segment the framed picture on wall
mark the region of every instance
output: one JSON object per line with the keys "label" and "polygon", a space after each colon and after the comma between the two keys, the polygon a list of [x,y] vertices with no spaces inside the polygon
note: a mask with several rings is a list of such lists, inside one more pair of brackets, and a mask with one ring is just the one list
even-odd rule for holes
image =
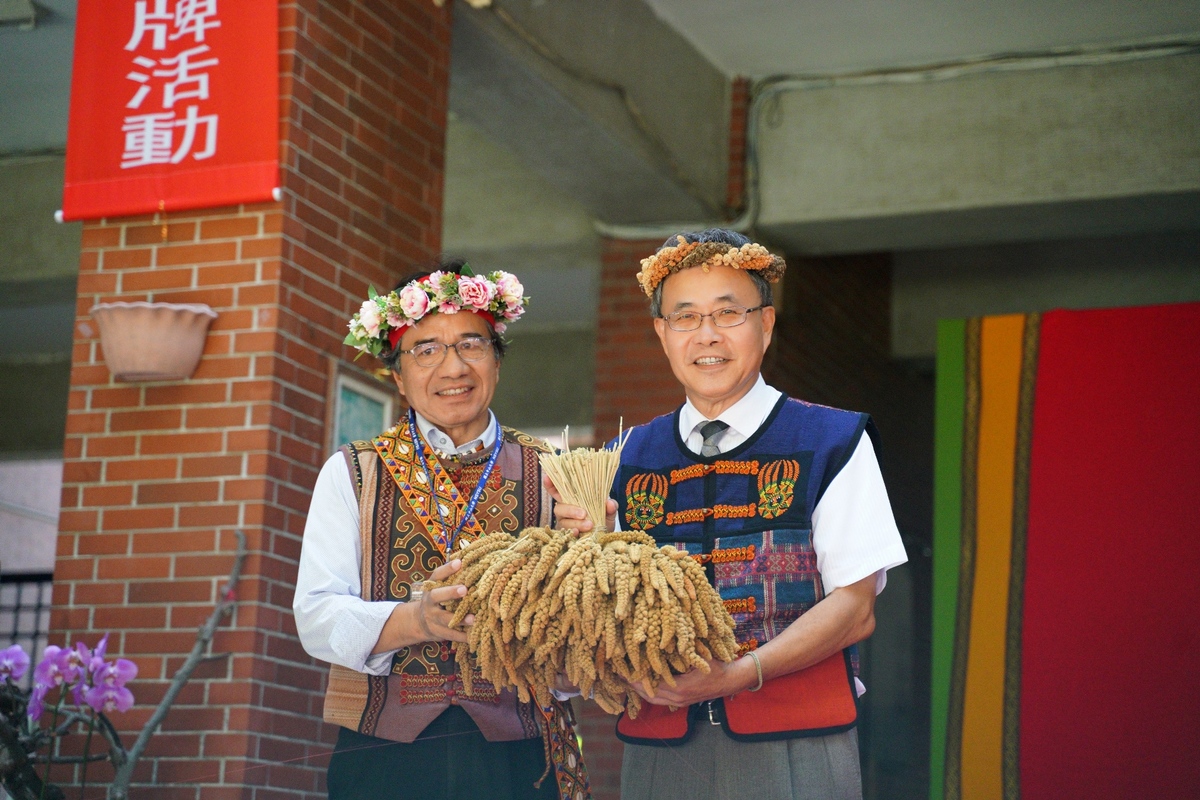
{"label": "framed picture on wall", "polygon": [[327,450],[330,454],[347,442],[358,440],[368,440],[393,426],[402,410],[399,395],[393,381],[380,379],[368,372],[341,362],[334,362],[331,367],[330,394],[327,404]]}

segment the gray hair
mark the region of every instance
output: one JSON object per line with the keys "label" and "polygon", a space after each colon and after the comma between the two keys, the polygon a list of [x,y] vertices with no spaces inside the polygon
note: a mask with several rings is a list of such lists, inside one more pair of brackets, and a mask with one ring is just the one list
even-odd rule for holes
{"label": "gray hair", "polygon": [[[753,281],[758,291],[760,299],[760,305],[765,306],[773,305],[773,296],[771,284],[755,271],[746,270],[745,274]],[[655,287],[650,299],[650,312],[652,317],[657,318],[662,317],[662,291],[666,278]]]}

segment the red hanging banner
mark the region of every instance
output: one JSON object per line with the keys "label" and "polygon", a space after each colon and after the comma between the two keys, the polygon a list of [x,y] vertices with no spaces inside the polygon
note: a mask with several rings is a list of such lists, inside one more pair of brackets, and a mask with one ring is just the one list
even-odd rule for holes
{"label": "red hanging banner", "polygon": [[63,219],[76,220],[269,201],[278,182],[278,9],[274,0],[78,0],[66,161]]}

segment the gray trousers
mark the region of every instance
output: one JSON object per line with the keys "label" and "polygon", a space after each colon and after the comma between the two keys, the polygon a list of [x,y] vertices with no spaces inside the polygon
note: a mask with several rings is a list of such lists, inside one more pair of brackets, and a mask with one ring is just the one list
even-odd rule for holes
{"label": "gray trousers", "polygon": [[720,728],[704,721],[686,744],[668,747],[625,745],[622,771],[621,800],[844,800],[862,800],[857,730],[826,736],[775,741],[747,743],[734,741]]}

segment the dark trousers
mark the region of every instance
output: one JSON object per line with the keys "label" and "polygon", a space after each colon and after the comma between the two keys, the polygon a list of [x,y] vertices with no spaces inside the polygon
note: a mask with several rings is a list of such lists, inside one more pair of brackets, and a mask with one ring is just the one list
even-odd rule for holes
{"label": "dark trousers", "polygon": [[533,788],[546,766],[542,738],[505,742],[488,742],[466,712],[452,705],[429,725],[415,741],[409,744],[393,742],[342,728],[328,769],[327,782],[329,800],[557,800],[558,792],[553,770],[545,777],[540,789]]}

